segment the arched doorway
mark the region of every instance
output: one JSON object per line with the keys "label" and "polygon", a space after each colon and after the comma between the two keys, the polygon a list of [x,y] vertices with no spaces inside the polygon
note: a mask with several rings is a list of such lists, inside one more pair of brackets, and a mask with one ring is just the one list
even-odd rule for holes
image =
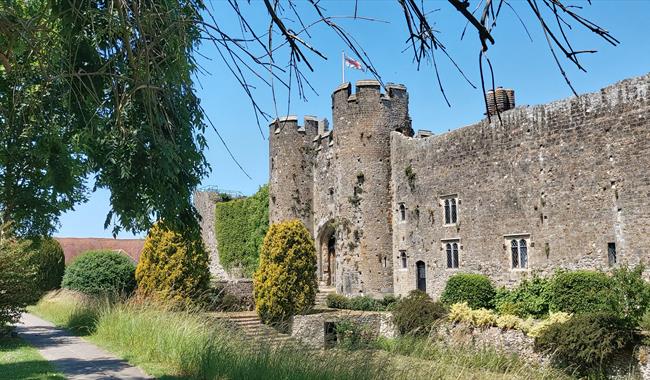
{"label": "arched doorway", "polygon": [[328,222],[319,229],[317,244],[318,248],[319,278],[321,282],[321,286],[329,286],[336,285],[336,244],[337,244],[334,226],[332,222]]}
{"label": "arched doorway", "polygon": [[417,289],[426,292],[426,267],[424,262],[422,261],[417,261],[416,264],[416,283]]}
{"label": "arched doorway", "polygon": [[336,240],[333,232],[329,237],[327,243],[327,258],[324,269],[324,273],[326,270],[327,276],[325,279],[327,286],[332,285],[334,281],[335,270],[336,260]]}

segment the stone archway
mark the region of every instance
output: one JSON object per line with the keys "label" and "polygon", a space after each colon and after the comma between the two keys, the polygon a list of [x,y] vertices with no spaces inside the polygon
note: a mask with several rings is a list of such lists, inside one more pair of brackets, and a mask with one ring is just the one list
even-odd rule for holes
{"label": "stone archway", "polygon": [[328,286],[332,286],[336,285],[336,258],[337,254],[336,249],[337,244],[335,231],[333,223],[330,221],[322,226],[318,234],[318,252],[319,274],[319,279],[322,285]]}

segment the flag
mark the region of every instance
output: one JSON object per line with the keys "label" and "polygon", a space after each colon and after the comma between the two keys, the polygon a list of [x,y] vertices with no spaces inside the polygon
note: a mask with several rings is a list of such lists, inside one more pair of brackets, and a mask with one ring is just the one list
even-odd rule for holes
{"label": "flag", "polygon": [[363,71],[365,72],[365,70],[360,62],[352,58],[346,56],[345,59],[345,65],[348,67]]}

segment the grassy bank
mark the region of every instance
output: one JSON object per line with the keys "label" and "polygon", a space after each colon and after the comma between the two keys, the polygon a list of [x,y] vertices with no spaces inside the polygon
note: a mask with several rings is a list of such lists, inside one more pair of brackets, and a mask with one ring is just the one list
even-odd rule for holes
{"label": "grassy bank", "polygon": [[42,357],[37,350],[19,338],[0,338],[0,380],[64,380],[65,378],[53,368],[53,366]]}
{"label": "grassy bank", "polygon": [[57,324],[71,329],[156,376],[163,378],[232,379],[480,379],[547,379],[566,378],[560,372],[533,368],[515,357],[507,357],[494,352],[478,352],[447,349],[421,341],[410,341],[403,339],[378,342],[378,350],[345,351],[341,350],[315,351],[290,348],[270,348],[251,341],[244,341],[241,336],[202,314],[164,311],[151,306],[126,303],[90,302],[66,293],[43,298],[31,311]]}

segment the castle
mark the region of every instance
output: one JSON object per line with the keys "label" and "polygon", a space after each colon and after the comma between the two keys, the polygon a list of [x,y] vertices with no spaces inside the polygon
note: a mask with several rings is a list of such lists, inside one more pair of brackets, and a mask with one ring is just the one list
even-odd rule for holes
{"label": "castle", "polygon": [[[302,127],[293,115],[270,123],[270,156],[269,211],[271,223],[294,218],[301,219],[314,237],[318,256],[318,277],[322,285],[335,286],[338,293],[349,295],[405,294],[414,289],[422,289],[437,298],[451,275],[460,272],[483,273],[499,285],[512,285],[531,273],[550,274],[558,268],[577,269],[601,269],[650,262],[650,74],[622,81],[598,92],[541,105],[514,108],[514,92],[500,89],[488,95],[491,118],[441,135],[421,131],[414,135],[408,110],[408,93],[403,85],[387,84],[383,93],[377,80],[365,80],[339,86],[332,94],[332,129],[326,119],[305,117]],[[212,253],[216,274],[229,276],[219,269],[214,232],[214,204],[208,195],[194,196],[203,220],[204,239]]]}

